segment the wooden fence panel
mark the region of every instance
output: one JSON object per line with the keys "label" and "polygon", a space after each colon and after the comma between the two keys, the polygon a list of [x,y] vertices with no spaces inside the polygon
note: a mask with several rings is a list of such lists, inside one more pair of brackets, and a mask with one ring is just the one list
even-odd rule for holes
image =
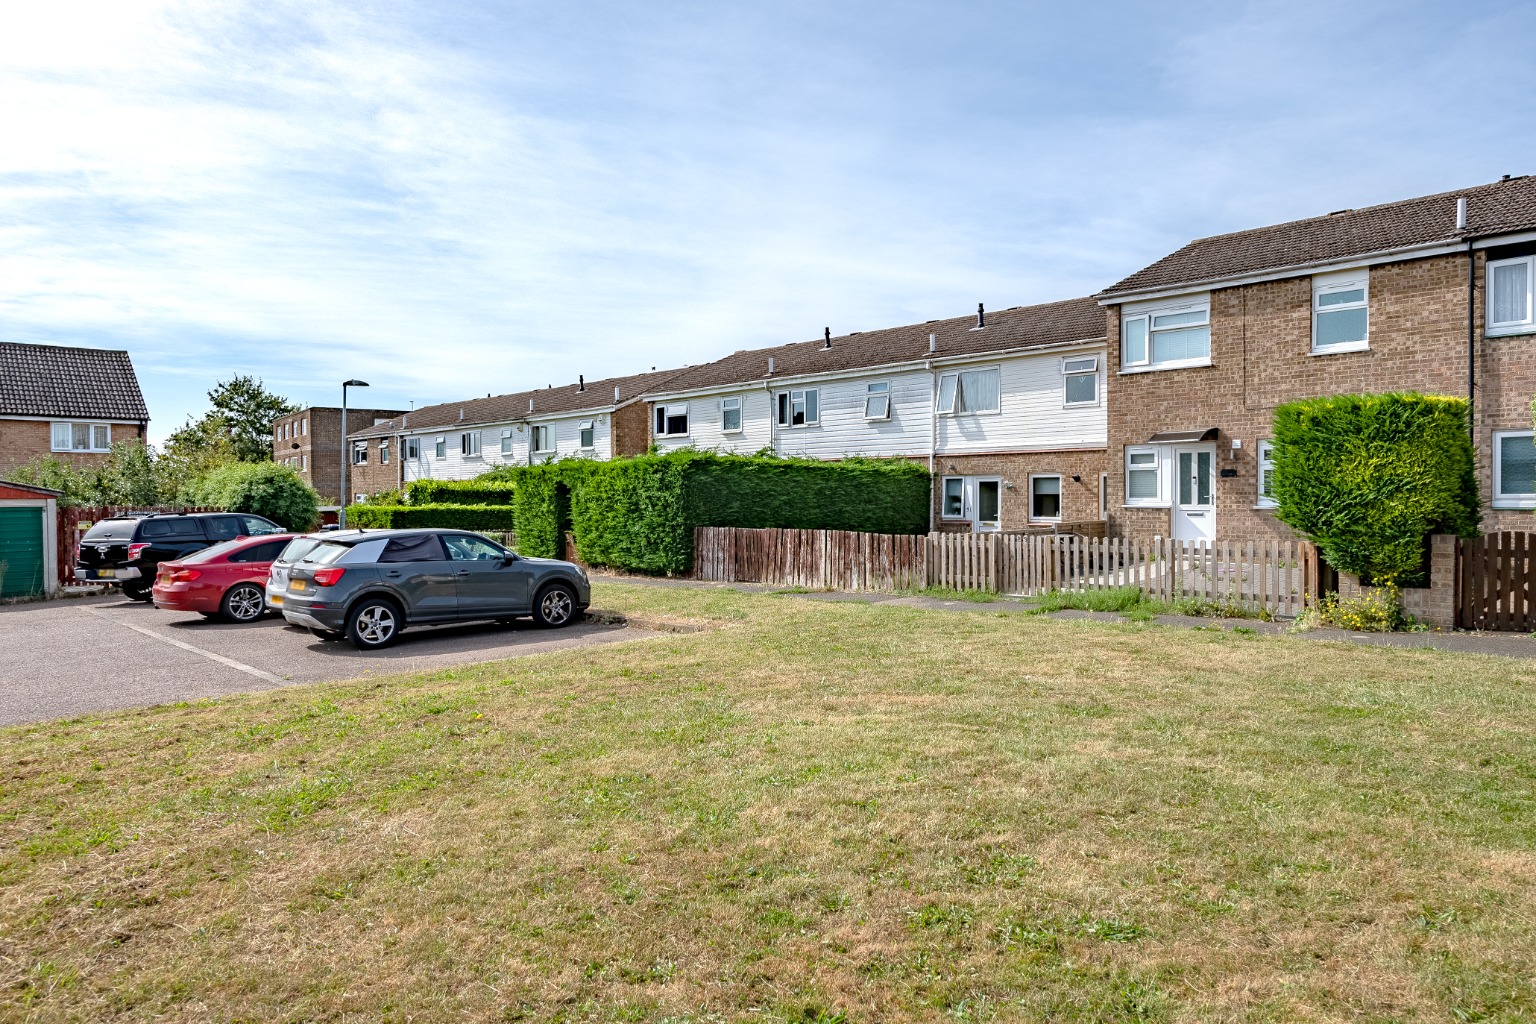
{"label": "wooden fence panel", "polygon": [[1457,623],[1461,628],[1518,632],[1536,632],[1536,587],[1533,583],[1533,558],[1536,554],[1536,534],[1521,532],[1500,532],[1457,542],[1458,580]]}

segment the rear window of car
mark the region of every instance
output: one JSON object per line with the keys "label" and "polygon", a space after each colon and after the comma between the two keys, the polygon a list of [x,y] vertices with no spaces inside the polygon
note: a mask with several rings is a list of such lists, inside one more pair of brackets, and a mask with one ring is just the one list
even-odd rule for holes
{"label": "rear window of car", "polygon": [[310,552],[322,543],[320,539],[305,537],[290,540],[282,551],[277,560],[286,563],[293,563],[301,560]]}
{"label": "rear window of car", "polygon": [[231,540],[218,543],[190,554],[177,560],[184,563],[205,563],[219,558],[240,546],[241,542]]}
{"label": "rear window of car", "polygon": [[379,559],[380,562],[388,563],[445,560],[442,545],[437,536],[432,534],[418,535],[391,538]]}
{"label": "rear window of car", "polygon": [[362,541],[352,544],[324,542],[302,560],[306,564],[328,565],[333,564],[353,564],[377,562],[386,544],[386,539],[380,538]]}
{"label": "rear window of car", "polygon": [[83,537],[83,541],[97,541],[130,540],[139,521],[135,519],[111,519],[98,522],[91,526]]}
{"label": "rear window of car", "polygon": [[286,545],[286,541],[269,541],[265,543],[245,546],[240,550],[230,555],[229,561],[237,563],[255,563],[270,562],[274,560]]}
{"label": "rear window of car", "polygon": [[140,538],[202,538],[204,534],[201,524],[194,518],[175,517],[177,518],[149,519],[142,521],[140,528]]}

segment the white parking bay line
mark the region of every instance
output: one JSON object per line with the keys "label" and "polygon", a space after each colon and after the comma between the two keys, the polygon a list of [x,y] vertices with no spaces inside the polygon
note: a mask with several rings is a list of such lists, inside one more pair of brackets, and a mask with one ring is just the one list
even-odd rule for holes
{"label": "white parking bay line", "polygon": [[285,685],[288,680],[246,664],[143,627],[118,620],[96,609],[82,609],[113,624],[119,625],[186,651],[196,654],[251,676],[279,685]]}

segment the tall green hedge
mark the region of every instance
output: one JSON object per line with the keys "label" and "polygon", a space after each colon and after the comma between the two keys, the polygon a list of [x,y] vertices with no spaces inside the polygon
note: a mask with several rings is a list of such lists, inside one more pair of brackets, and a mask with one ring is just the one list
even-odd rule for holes
{"label": "tall green hedge", "polygon": [[913,534],[927,531],[930,481],[925,467],[907,461],[858,459],[836,462],[682,451],[606,461],[568,460],[543,466],[502,468],[487,476],[514,482],[520,553],[549,556],[558,552],[562,530],[571,528],[582,557],[589,562],[645,572],[684,573],[692,567],[693,529],[697,526],[780,527]]}
{"label": "tall green hedge", "polygon": [[441,504],[485,505],[509,505],[513,503],[514,485],[509,481],[489,480],[482,478],[470,480],[416,480],[406,486],[407,502],[414,505]]}
{"label": "tall green hedge", "polygon": [[354,527],[383,529],[394,528],[438,528],[480,531],[512,531],[516,530],[514,509],[507,505],[440,504],[404,505],[359,505],[347,507],[347,525]]}
{"label": "tall green hedge", "polygon": [[1316,543],[1331,566],[1380,583],[1417,584],[1422,582],[1426,536],[1439,531],[1474,537],[1481,522],[1466,399],[1407,393],[1312,398],[1279,406],[1274,415],[1272,492],[1278,503],[1277,516]]}

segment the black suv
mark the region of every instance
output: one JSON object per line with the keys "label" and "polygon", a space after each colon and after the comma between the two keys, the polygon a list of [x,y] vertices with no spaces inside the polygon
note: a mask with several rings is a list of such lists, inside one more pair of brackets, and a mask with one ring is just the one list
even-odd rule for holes
{"label": "black suv", "polygon": [[286,533],[282,527],[260,516],[241,513],[161,513],[110,518],[95,523],[81,540],[75,566],[76,580],[118,583],[127,598],[147,602],[160,563],[175,560],[217,543],[242,537]]}

